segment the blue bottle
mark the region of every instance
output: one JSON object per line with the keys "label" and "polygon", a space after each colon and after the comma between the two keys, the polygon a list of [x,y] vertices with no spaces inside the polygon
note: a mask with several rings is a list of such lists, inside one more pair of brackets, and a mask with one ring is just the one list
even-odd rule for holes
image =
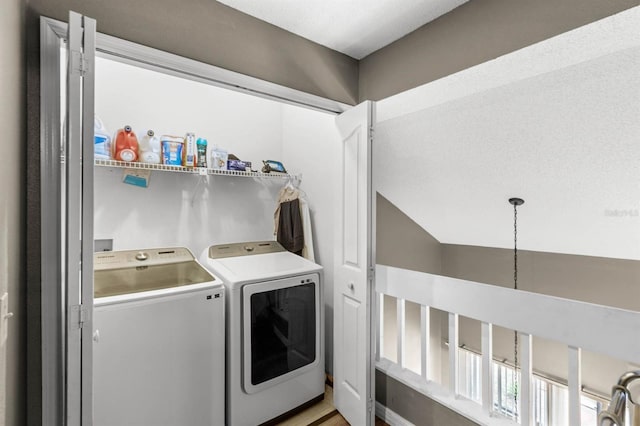
{"label": "blue bottle", "polygon": [[207,167],[206,157],[207,159],[207,140],[204,138],[198,138],[196,143],[197,147],[197,162],[195,166],[205,168]]}

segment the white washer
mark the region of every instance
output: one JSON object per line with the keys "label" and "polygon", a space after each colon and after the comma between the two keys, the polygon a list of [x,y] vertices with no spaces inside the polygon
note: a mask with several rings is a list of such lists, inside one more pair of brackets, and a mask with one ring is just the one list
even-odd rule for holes
{"label": "white washer", "polygon": [[200,262],[224,281],[227,291],[227,426],[253,426],[273,421],[287,413],[322,399],[324,394],[324,308],[322,283],[323,271],[321,266],[288,252],[274,241],[213,245],[203,252]]}
{"label": "white washer", "polygon": [[186,247],[135,251],[103,252],[94,254],[94,376],[94,426],[130,425],[190,425],[199,426],[222,425],[224,421],[224,339],[225,293],[221,282],[200,265]]}

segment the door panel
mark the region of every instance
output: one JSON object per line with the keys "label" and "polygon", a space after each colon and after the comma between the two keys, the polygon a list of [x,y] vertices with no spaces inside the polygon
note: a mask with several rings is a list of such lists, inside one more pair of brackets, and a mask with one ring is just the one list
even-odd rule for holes
{"label": "door panel", "polygon": [[67,58],[66,137],[64,159],[65,181],[64,232],[62,236],[65,246],[64,277],[66,316],[66,425],[92,425],[92,332],[93,292],[93,124],[94,80],[93,67],[95,52],[95,21],[70,11],[67,38]]}
{"label": "door panel", "polygon": [[360,129],[356,129],[343,142],[343,182],[344,204],[342,207],[342,216],[343,228],[342,243],[344,248],[342,264],[349,264],[359,268],[359,252],[358,223],[360,210],[359,205],[360,200],[358,196],[359,184],[359,164],[358,159],[360,139],[362,136]]}
{"label": "door panel", "polygon": [[83,16],[83,50],[84,68],[82,78],[82,193],[82,229],[81,284],[80,297],[83,314],[81,335],[82,383],[82,401],[81,408],[83,425],[91,425],[93,417],[93,315],[94,281],[93,255],[94,251],[94,199],[93,195],[94,185],[94,121],[95,65],[96,21]]}
{"label": "door panel", "polygon": [[[358,328],[354,327],[344,328],[343,338],[344,358],[344,380],[350,391],[356,395],[360,394],[359,389],[359,384],[357,379],[358,363],[358,335],[357,337]],[[357,324],[359,311],[362,304],[355,300],[343,295],[343,317],[346,324]]]}
{"label": "door panel", "polygon": [[342,141],[342,154],[337,198],[336,221],[334,291],[334,404],[343,416],[353,425],[373,425],[374,378],[373,347],[371,320],[373,304],[373,285],[374,247],[371,160],[371,129],[374,113],[374,103],[365,102],[338,116],[336,122]]}

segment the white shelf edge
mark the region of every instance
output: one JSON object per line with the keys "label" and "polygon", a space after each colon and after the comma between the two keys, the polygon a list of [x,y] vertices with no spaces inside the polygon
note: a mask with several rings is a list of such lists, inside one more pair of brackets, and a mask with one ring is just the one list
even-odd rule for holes
{"label": "white shelf edge", "polygon": [[249,172],[243,171],[221,170],[214,169],[193,167],[175,166],[160,164],[152,164],[136,162],[125,162],[113,160],[95,159],[94,166],[106,167],[136,169],[180,173],[184,173],[198,175],[200,174],[226,176],[244,177],[268,179],[285,179],[291,176],[285,173],[275,173]]}

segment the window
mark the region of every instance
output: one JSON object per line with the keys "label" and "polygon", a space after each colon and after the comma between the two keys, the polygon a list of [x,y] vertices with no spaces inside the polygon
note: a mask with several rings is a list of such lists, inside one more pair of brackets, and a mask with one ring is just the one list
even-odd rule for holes
{"label": "window", "polygon": [[[532,379],[533,419],[533,426],[568,426],[568,391],[565,385],[544,377],[534,374]],[[520,374],[516,374],[515,370],[512,366],[493,360],[493,406],[494,412],[514,420],[519,414],[521,409],[518,393],[518,385],[520,381]],[[459,386],[461,395],[466,397],[481,404],[482,356],[464,348],[459,348]],[[606,408],[606,402],[583,394],[581,398],[581,426],[597,426],[597,417],[600,411]]]}

